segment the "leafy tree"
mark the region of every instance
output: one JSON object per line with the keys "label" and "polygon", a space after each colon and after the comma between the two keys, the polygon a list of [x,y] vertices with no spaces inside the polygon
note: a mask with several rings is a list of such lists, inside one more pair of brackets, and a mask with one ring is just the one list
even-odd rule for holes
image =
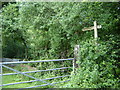
{"label": "leafy tree", "polygon": [[[120,51],[119,42],[120,16],[120,8],[118,2],[95,2],[91,3],[87,2],[80,3],[82,2],[62,2],[58,3],[54,2],[51,3],[47,2],[28,2],[24,3],[9,4],[3,8],[2,17],[2,24],[3,28],[2,32],[3,44],[3,56],[12,58],[14,57],[31,59],[64,58],[73,57],[73,48],[75,44],[80,44],[81,48],[80,58],[77,63],[81,67],[76,70],[77,74],[72,76],[72,81],[66,85],[72,88],[80,87],[87,88],[94,88],[115,87],[119,87],[118,81],[119,71],[118,67],[119,65],[119,55]],[[82,28],[93,26],[93,21],[96,20],[98,24],[102,25],[102,29],[98,30],[99,36],[98,45],[95,45],[93,37],[91,40],[93,32],[82,32]],[[36,66],[40,68],[42,66]],[[60,63],[61,65],[64,63]]]}
{"label": "leafy tree", "polygon": [[19,17],[18,19],[19,14],[18,12],[18,8],[16,4],[9,4],[9,5],[3,8],[2,11],[2,20],[1,18],[2,22],[2,39],[3,53],[3,57],[11,57],[9,58],[17,57],[22,58],[24,55],[24,48],[25,50],[24,44],[22,38],[23,38],[22,36],[22,32],[19,28],[19,23],[18,25]]}
{"label": "leafy tree", "polygon": [[[74,45],[79,43],[77,42],[80,40],[84,40],[90,37],[92,37],[91,36],[93,32],[85,32],[87,33],[82,32],[82,28],[91,26],[93,25],[93,21],[95,20],[100,24],[102,25],[102,29],[98,31],[101,38],[102,39],[105,35],[116,34],[119,32],[119,26],[116,25],[118,25],[120,20],[119,15],[119,3],[105,3],[101,2],[87,3],[88,2],[80,3],[71,2],[65,3],[59,3],[51,2],[53,3],[43,2],[38,3],[36,2],[27,2],[29,3],[25,3],[11,4],[5,7],[3,15],[5,14],[5,10],[11,12],[17,13],[20,15],[15,16],[13,15],[9,15],[9,13],[4,16],[5,17],[10,17],[9,20],[4,18],[6,22],[10,22],[10,18],[12,18],[11,25],[16,24],[18,25],[11,26],[17,31],[21,32],[20,36],[22,37],[21,39],[26,49],[26,54],[28,57],[35,58],[37,55],[39,59],[41,56],[42,58],[45,54],[45,57],[64,58],[69,57],[73,57],[73,49]],[[19,4],[19,10],[18,12],[18,8],[16,8]],[[17,20],[13,20],[16,16],[17,18]],[[9,7],[10,8],[12,9],[10,11]],[[14,9],[12,8],[14,5]],[[15,7],[17,10],[16,12]]]}

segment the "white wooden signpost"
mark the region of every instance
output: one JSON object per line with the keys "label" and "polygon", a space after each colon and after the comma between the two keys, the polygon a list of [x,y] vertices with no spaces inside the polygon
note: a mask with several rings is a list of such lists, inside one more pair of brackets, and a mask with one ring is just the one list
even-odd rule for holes
{"label": "white wooden signpost", "polygon": [[[79,56],[80,57],[79,55],[78,57],[79,53],[80,49],[79,51],[80,47],[79,45],[75,45],[74,50],[74,54],[73,67],[73,72],[75,72],[75,68],[79,67],[78,66],[76,62]],[[85,31],[94,30],[94,38],[97,39],[98,37],[97,29],[99,29],[103,26],[99,25],[97,25],[97,23],[98,22],[94,21],[94,26],[82,29],[82,31]],[[96,44],[97,44],[97,43],[96,42]]]}
{"label": "white wooden signpost", "polygon": [[98,38],[97,27],[99,30],[102,26],[101,25],[97,25],[96,21],[94,21],[94,26],[82,29],[82,31],[84,31],[93,30],[94,28],[94,38],[97,39]]}

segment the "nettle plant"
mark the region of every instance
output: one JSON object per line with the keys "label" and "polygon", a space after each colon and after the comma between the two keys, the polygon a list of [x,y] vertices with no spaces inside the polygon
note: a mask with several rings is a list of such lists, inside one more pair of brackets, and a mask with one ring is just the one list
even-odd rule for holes
{"label": "nettle plant", "polygon": [[118,53],[119,55],[120,50],[118,46],[118,42],[117,38],[113,38],[115,37],[111,35],[107,41],[99,41],[101,40],[96,41],[93,39],[89,39],[85,41],[80,42],[80,47],[81,45],[79,56],[77,63],[79,66],[76,70],[75,74],[72,75],[71,81],[68,85],[67,83],[67,87],[76,88],[106,88],[110,87],[111,88],[115,88],[119,87],[118,78],[118,76],[120,72],[118,68],[118,64],[119,64],[118,60],[119,56]]}

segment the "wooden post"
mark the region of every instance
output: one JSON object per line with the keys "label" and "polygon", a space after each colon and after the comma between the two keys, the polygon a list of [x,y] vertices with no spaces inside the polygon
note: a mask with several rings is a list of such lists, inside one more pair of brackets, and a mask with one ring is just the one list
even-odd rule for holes
{"label": "wooden post", "polygon": [[97,39],[98,37],[97,28],[97,24],[95,20],[94,23],[94,38]]}
{"label": "wooden post", "polygon": [[75,45],[74,50],[74,54],[73,67],[73,72],[75,72],[75,68],[79,67],[78,66],[78,64],[76,64],[76,62],[78,59],[79,52],[80,46],[79,45]]}

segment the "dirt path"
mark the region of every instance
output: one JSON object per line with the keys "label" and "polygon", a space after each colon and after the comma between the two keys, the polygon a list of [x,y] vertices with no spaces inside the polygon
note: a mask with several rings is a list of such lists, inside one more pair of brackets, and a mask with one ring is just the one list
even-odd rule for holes
{"label": "dirt path", "polygon": [[20,67],[24,68],[25,70],[29,70],[29,71],[33,70],[37,70],[37,68],[29,66],[30,65],[25,65],[21,64]]}

